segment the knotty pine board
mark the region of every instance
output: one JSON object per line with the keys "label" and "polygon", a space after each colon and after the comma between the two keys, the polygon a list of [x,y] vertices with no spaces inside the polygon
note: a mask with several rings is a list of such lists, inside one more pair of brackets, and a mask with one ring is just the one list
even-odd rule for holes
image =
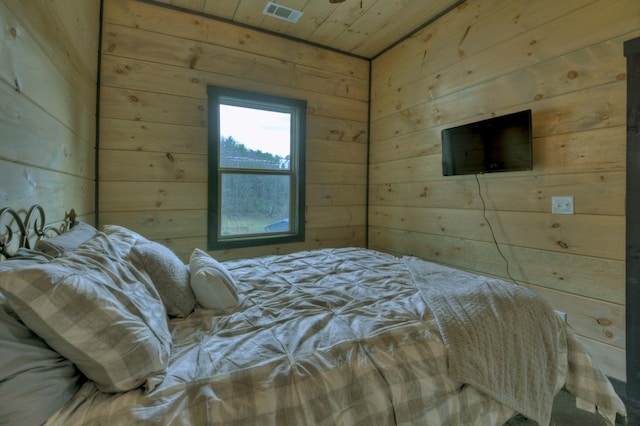
{"label": "knotty pine board", "polygon": [[[402,254],[406,253],[485,274],[508,277],[505,264],[494,243],[494,236],[509,262],[510,273],[523,284],[535,287],[555,302],[554,307],[573,316],[574,324],[615,377],[624,378],[625,229],[626,133],[626,71],[621,43],[640,34],[640,2],[625,0],[615,4],[601,0],[554,2],[471,0],[373,61],[372,71],[369,186],[369,247]],[[533,171],[477,176],[442,177],[441,132],[444,128],[530,108],[533,113]],[[551,196],[574,195],[575,215],[551,215]],[[613,348],[612,353],[619,354],[608,359],[604,348]],[[491,222],[493,233],[488,228],[485,217]]]}
{"label": "knotty pine board", "polygon": [[600,173],[568,173],[547,175],[519,174],[511,178],[484,175],[477,180],[472,176],[434,179],[427,182],[405,182],[378,184],[371,185],[369,189],[369,202],[371,207],[380,206],[398,206],[432,208],[469,209],[483,209],[481,194],[484,199],[486,208],[492,210],[513,210],[546,213],[550,212],[551,200],[554,195],[571,193],[580,202],[574,206],[575,214],[624,215],[625,209],[625,182],[626,176],[624,170]]}
{"label": "knotty pine board", "polygon": [[[307,100],[306,229],[317,230],[317,240],[308,238],[305,243],[285,246],[287,250],[327,245],[363,245],[365,233],[368,123],[368,63],[363,60],[208,19],[139,2],[113,0],[106,3],[102,63],[101,110],[100,189],[99,193],[101,221],[116,219],[125,221],[142,233],[148,231],[159,241],[206,240],[206,221],[197,227],[201,235],[193,235],[194,228],[166,231],[164,238],[161,229],[166,220],[146,222],[145,212],[174,217],[180,210],[206,218],[207,178],[207,85],[215,85]],[[321,233],[323,229],[345,228],[359,230],[345,234],[341,243],[338,233]],[[282,247],[264,247],[255,252],[280,251]],[[225,256],[237,256],[232,249]]]}
{"label": "knotty pine board", "polygon": [[81,220],[94,224],[95,194],[96,99],[97,55],[100,1],[83,1],[79,7],[71,7],[63,1],[36,0],[28,2],[7,0],[0,3],[0,20],[7,36],[0,39],[3,54],[0,63],[0,167],[0,193],[1,207],[11,207],[23,213],[36,202],[46,208],[47,222],[58,223],[70,209],[74,208]]}
{"label": "knotty pine board", "polygon": [[243,51],[247,53],[279,59],[286,62],[308,66],[362,80],[369,81],[367,61],[333,51],[302,43],[292,43],[278,36],[261,33],[235,25],[188,14],[129,0],[110,0],[105,2],[104,21],[155,33],[208,43],[213,43],[220,46]]}

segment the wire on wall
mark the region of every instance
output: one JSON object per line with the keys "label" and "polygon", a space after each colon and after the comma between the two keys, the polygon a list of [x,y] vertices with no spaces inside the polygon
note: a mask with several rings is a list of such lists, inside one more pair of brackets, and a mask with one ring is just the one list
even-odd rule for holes
{"label": "wire on wall", "polygon": [[502,258],[505,262],[506,266],[506,273],[510,280],[516,284],[518,284],[517,282],[510,273],[509,262],[499,245],[496,238],[495,233],[491,224],[487,217],[486,212],[486,203],[484,198],[482,194],[481,186],[479,180],[478,174],[474,174],[477,185],[478,190],[478,194],[481,200],[482,204],[482,209],[483,217],[488,226],[492,236],[493,241],[496,247],[498,252]]}

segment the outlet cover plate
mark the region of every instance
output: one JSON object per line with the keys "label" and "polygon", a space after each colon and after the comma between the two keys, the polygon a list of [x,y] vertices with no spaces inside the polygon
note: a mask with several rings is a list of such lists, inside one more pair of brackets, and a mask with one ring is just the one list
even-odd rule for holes
{"label": "outlet cover plate", "polygon": [[566,214],[570,215],[574,214],[574,196],[552,196],[552,214]]}

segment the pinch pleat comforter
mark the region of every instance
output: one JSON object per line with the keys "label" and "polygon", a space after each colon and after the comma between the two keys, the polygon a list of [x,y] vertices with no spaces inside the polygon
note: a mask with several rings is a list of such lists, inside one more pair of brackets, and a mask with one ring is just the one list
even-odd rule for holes
{"label": "pinch pleat comforter", "polygon": [[[148,394],[138,390],[114,394],[100,392],[88,381],[67,405],[49,420],[48,424],[81,425],[132,425],[136,424],[219,425],[501,425],[516,413],[512,407],[449,375],[449,359],[437,321],[402,258],[370,250],[344,248],[317,250],[286,255],[224,262],[237,281],[241,302],[238,308],[224,312],[199,309],[184,319],[172,319],[169,323],[172,336],[171,358],[164,381]],[[557,359],[556,390],[569,382],[573,385],[572,392],[587,401],[597,394],[600,410],[611,418],[625,409],[608,383],[566,329],[571,345],[563,339],[552,359]]]}

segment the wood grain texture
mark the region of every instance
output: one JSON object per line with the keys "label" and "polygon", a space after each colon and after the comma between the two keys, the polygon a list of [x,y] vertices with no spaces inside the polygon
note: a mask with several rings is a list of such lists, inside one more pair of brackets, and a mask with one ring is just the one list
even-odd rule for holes
{"label": "wood grain texture", "polygon": [[622,279],[624,272],[624,262],[513,246],[499,245],[503,255],[507,258],[508,263],[503,259],[494,243],[475,240],[371,226],[369,231],[370,247],[396,253],[413,255],[455,267],[509,279],[509,275],[524,284],[529,284],[583,296],[603,301],[624,305],[624,283]]}
{"label": "wood grain texture", "polygon": [[[539,291],[559,310],[567,312],[577,330],[613,377],[625,379],[624,268],[625,260],[626,102],[626,71],[622,48],[623,41],[639,35],[640,3],[629,0],[614,4],[601,0],[572,0],[558,4],[549,0],[504,2],[479,0],[466,3],[374,60],[372,67],[369,211],[369,245],[373,248],[414,255],[485,274],[512,278]],[[444,128],[525,109],[533,110],[533,171],[475,176],[442,177],[441,132]],[[551,215],[551,196],[574,195],[575,215]]]}
{"label": "wood grain texture", "polygon": [[118,56],[105,56],[104,65],[104,84],[125,87],[147,88],[188,96],[202,96],[202,85],[212,84],[217,76],[237,77],[249,82],[264,83],[263,75],[273,75],[268,84],[355,99],[368,100],[368,80],[352,78],[345,79],[343,74],[263,55],[255,56],[251,61],[251,67],[246,66],[247,58],[245,52],[231,48],[176,37],[107,23],[104,28],[105,36],[105,51]]}
{"label": "wood grain texture", "polygon": [[[311,229],[306,232],[306,241],[299,243],[291,243],[266,247],[260,246],[238,249],[213,251],[209,253],[220,261],[278,254],[285,254],[303,250],[337,247],[346,243],[347,246],[359,247],[360,242],[364,240],[366,231],[364,226],[335,226],[337,227]],[[183,237],[179,238],[154,239],[169,247],[184,261],[188,260],[195,247],[206,251],[206,239],[199,237]]]}
{"label": "wood grain texture", "polygon": [[[102,58],[100,174],[99,196],[100,222],[115,221],[172,246],[180,242],[179,253],[190,254],[188,242],[198,241],[199,247],[205,248],[208,173],[207,152],[207,86],[212,85],[307,100],[306,181],[306,219],[307,239],[304,243],[225,252],[227,257],[242,256],[243,252],[265,254],[306,248],[365,244],[368,122],[369,68],[367,61],[225,23],[140,2],[112,0],[105,4]],[[331,230],[344,228],[356,230],[341,234]],[[182,211],[193,221],[179,219]]]}
{"label": "wood grain texture", "polygon": [[[582,202],[574,207],[576,214],[615,215],[623,215],[625,210],[625,197],[624,184],[626,176],[624,172],[607,172],[605,173],[583,173],[540,175],[523,173],[509,177],[501,177],[497,175],[485,175],[479,178],[480,190],[474,177],[446,178],[434,179],[427,182],[406,182],[371,185],[369,189],[369,202],[371,207],[383,205],[431,208],[465,208],[482,209],[483,205],[480,195],[484,198],[486,208],[492,210],[511,210],[549,213],[553,195],[571,193]],[[513,203],[517,199],[517,208]]]}
{"label": "wood grain texture", "polygon": [[36,0],[27,2],[5,0],[0,3],[0,20],[5,33],[0,42],[0,205],[23,211],[35,203],[45,206],[48,222],[61,221],[72,207],[85,222],[94,223],[95,201],[95,155],[96,137],[97,53],[100,4],[98,0],[72,2]]}
{"label": "wood grain texture", "polygon": [[295,24],[261,14],[265,3],[259,3],[254,0],[156,0],[155,4],[172,6],[200,14],[207,14],[274,33],[308,42],[329,45],[334,49],[369,58],[374,57],[385,49],[455,4],[460,3],[452,0],[432,0],[428,1],[416,0],[388,1],[379,0],[355,1],[333,4],[327,1],[290,0],[277,3],[302,12],[301,18]]}
{"label": "wood grain texture", "polygon": [[109,0],[105,5],[104,21],[159,34],[165,34],[178,38],[199,41],[272,58],[278,58],[285,62],[307,66],[368,81],[368,67],[360,65],[366,62],[337,52],[308,44],[285,41],[280,36],[258,32],[247,28],[187,13],[183,13],[130,0]]}

